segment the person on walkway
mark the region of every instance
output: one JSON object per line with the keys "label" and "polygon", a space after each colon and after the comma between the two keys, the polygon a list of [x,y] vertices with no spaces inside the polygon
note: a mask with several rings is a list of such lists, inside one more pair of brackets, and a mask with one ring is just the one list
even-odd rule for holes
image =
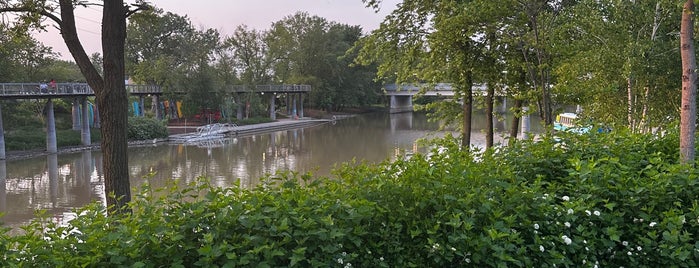
{"label": "person on walkway", "polygon": [[51,79],[49,83],[49,88],[51,93],[55,93],[57,88],[57,85],[54,79]]}
{"label": "person on walkway", "polygon": [[47,93],[48,91],[48,86],[45,81],[43,81],[40,83],[39,90],[40,88],[40,93]]}

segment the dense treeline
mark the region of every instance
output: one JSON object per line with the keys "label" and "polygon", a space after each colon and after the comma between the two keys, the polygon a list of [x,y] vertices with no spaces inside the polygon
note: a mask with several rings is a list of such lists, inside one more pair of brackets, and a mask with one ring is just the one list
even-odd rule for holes
{"label": "dense treeline", "polygon": [[[374,84],[375,68],[362,66],[350,66],[356,54],[345,54],[363,34],[360,27],[331,22],[324,18],[303,13],[294,14],[274,23],[269,30],[250,29],[245,25],[238,26],[230,36],[223,36],[215,29],[195,29],[187,17],[156,9],[136,14],[129,21],[126,49],[128,71],[136,81],[163,85],[168,92],[188,92],[184,97],[185,113],[196,113],[202,108],[233,110],[239,105],[245,105],[248,114],[268,115],[266,101],[256,94],[237,96],[224,94],[227,87],[232,85],[309,84],[313,88],[305,103],[309,106],[331,111],[339,111],[346,107],[360,107],[375,104],[379,99],[380,85]],[[280,95],[281,104],[286,103]]]}
{"label": "dense treeline", "polygon": [[[582,109],[581,117],[642,132],[664,127],[679,118],[680,90],[682,71],[679,42],[682,4],[670,0],[615,1],[580,0],[576,1],[535,0],[457,1],[405,0],[384,21],[379,28],[363,39],[358,58],[360,62],[378,64],[380,78],[403,82],[452,83],[459,93],[453,101],[436,103],[438,116],[459,122],[464,127],[463,142],[468,145],[471,111],[477,104],[491,109],[494,99],[489,97],[497,94],[506,95],[517,115],[532,113],[537,115],[547,124],[551,124],[556,114],[571,106],[580,105]],[[471,90],[474,84],[487,85],[487,94],[477,94]],[[375,7],[381,0],[364,0]],[[519,118],[515,116],[513,126],[517,126]],[[488,134],[492,136],[492,129],[488,127]]]}

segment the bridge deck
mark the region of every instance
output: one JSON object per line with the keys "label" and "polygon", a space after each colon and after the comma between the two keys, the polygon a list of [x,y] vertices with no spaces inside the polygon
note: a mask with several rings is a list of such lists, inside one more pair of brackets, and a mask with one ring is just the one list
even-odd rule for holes
{"label": "bridge deck", "polygon": [[[84,83],[57,83],[55,88],[50,88],[47,83],[46,88],[42,89],[40,83],[0,83],[0,99],[37,99],[83,96],[94,96],[94,92],[88,84]],[[264,93],[306,93],[311,91],[311,85],[258,85],[254,87],[250,86],[235,85],[226,87],[222,91],[226,93],[251,93],[255,92]],[[161,87],[156,85],[126,85],[127,92],[132,95],[161,95],[164,93]],[[186,92],[172,91],[178,94],[183,94]]]}

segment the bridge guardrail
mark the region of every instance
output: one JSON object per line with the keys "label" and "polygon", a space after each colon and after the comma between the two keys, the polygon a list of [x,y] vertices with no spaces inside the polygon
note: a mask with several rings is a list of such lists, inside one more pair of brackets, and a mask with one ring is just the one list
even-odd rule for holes
{"label": "bridge guardrail", "polygon": [[[62,94],[75,94],[94,95],[94,92],[87,83],[56,83],[53,88],[46,82],[46,88],[42,89],[42,83],[0,83],[0,95],[9,96],[7,95]],[[236,85],[225,88],[225,91],[231,92],[277,92],[282,93],[297,92],[302,93],[311,91],[311,85],[258,85],[253,87],[242,85]],[[162,87],[155,85],[126,85],[127,92],[131,94],[163,94]]]}

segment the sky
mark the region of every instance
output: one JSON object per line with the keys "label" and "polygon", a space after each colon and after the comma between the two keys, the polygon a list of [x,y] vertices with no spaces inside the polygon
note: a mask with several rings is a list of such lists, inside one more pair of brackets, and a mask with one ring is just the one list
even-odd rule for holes
{"label": "sky", "polygon": [[[367,8],[361,0],[200,0],[196,1],[188,0],[150,0],[151,3],[165,11],[188,17],[195,27],[207,29],[216,29],[225,36],[232,34],[236,27],[244,24],[254,29],[263,30],[270,29],[271,24],[297,12],[302,11],[325,18],[329,21],[352,25],[360,25],[366,33],[377,28],[384,17],[394,9],[401,0],[384,0],[378,13],[373,8]],[[91,6],[86,8],[78,7],[76,11],[76,22],[80,39],[88,55],[97,52],[101,54],[100,32],[101,18],[101,8]],[[60,58],[66,60],[73,60],[57,30],[52,27],[48,27],[49,31],[33,34],[38,40],[48,46],[53,47],[54,51],[61,54]]]}

